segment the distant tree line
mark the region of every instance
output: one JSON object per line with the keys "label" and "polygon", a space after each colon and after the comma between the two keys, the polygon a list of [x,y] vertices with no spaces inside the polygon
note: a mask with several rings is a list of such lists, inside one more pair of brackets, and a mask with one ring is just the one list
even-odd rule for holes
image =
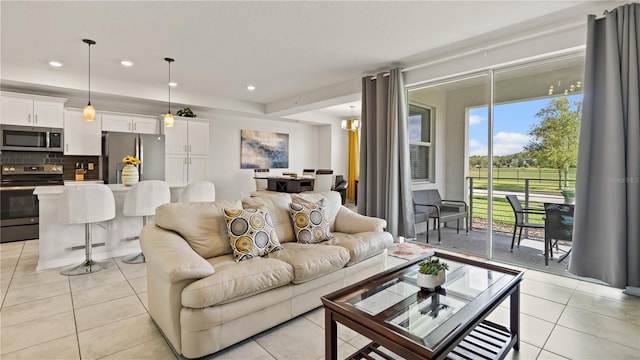
{"label": "distant tree line", "polygon": [[[519,152],[519,153],[507,155],[498,156],[494,156],[494,166],[497,167],[504,168],[537,167],[537,161],[525,152]],[[470,157],[469,162],[470,168],[488,168],[488,163],[487,156],[475,155]]]}

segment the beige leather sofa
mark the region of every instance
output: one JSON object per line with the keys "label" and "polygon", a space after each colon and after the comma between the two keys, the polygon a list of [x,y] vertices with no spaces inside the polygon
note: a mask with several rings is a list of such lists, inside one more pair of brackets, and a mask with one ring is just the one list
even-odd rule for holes
{"label": "beige leather sofa", "polygon": [[[225,201],[166,204],[156,209],[155,223],[147,225],[141,233],[141,246],[147,262],[148,304],[151,317],[177,352],[188,358],[194,358],[213,353],[315,308],[321,305],[320,297],[379,272],[385,268],[386,248],[393,243],[392,235],[384,231],[386,224],[384,220],[360,215],[341,205],[340,195],[336,192],[295,194],[260,192],[255,196],[238,201]],[[283,249],[267,255],[236,263],[233,257],[222,208],[257,208],[263,206],[268,209]],[[316,244],[299,244],[296,240],[288,208],[290,202],[315,202],[325,197],[330,228],[335,238]]]}

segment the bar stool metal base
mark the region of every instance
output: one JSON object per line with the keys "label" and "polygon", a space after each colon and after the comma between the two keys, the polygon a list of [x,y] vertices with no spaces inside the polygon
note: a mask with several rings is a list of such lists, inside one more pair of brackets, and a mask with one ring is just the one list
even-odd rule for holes
{"label": "bar stool metal base", "polygon": [[80,264],[63,269],[61,272],[62,275],[74,276],[75,275],[81,275],[93,273],[109,269],[115,264],[111,261],[105,262],[99,262],[92,260],[87,260]]}
{"label": "bar stool metal base", "polygon": [[133,264],[141,263],[145,263],[146,261],[144,254],[141,252],[137,254],[133,254],[125,256],[122,260],[124,263]]}

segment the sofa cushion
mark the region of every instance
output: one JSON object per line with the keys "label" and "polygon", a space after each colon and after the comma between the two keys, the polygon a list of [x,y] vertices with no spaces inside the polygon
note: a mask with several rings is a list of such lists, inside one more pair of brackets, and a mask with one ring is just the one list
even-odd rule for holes
{"label": "sofa cushion", "polygon": [[257,209],[224,209],[224,215],[227,226],[230,242],[236,261],[243,261],[258,256],[263,256],[271,252],[282,249],[279,243],[270,215],[264,207]]}
{"label": "sofa cushion", "polygon": [[242,209],[241,201],[222,201],[211,202],[184,202],[164,204],[156,208],[154,221],[156,225],[168,230],[174,231],[182,236],[196,253],[206,259],[224,254],[228,254],[232,251],[228,235],[226,223],[223,214],[223,208],[231,208]]}
{"label": "sofa cushion", "polygon": [[208,260],[216,270],[215,274],[196,281],[183,288],[181,301],[183,306],[193,308],[203,308],[218,304],[230,302],[288,284],[293,280],[293,270],[292,266],[280,260],[264,257],[257,257],[237,263],[232,255],[222,255]]}
{"label": "sofa cushion", "polygon": [[302,283],[322,276],[340,269],[346,265],[350,258],[349,253],[344,247],[336,246],[327,246],[316,244],[303,244],[291,242],[290,243],[282,244],[283,250],[268,254],[268,258],[280,260],[289,264],[293,267],[294,276],[293,283]]}
{"label": "sofa cushion", "polygon": [[331,245],[340,246],[346,248],[349,252],[350,259],[346,266],[352,265],[376,255],[382,252],[393,243],[393,238],[391,234],[387,232],[366,232],[354,234],[350,234],[334,232],[334,238],[330,240],[320,243],[322,245]]}
{"label": "sofa cushion", "polygon": [[270,214],[280,243],[296,241],[293,226],[291,222],[289,211],[289,203],[291,203],[291,199],[290,194],[266,191],[262,191],[258,196],[242,199],[242,207],[246,209],[256,209],[264,206]]}
{"label": "sofa cushion", "polygon": [[291,218],[298,243],[303,243],[308,244],[315,243],[330,239],[333,237],[329,229],[326,209],[324,198],[316,203],[291,203],[289,207]]}
{"label": "sofa cushion", "polygon": [[306,202],[307,203],[316,203],[321,200],[325,198],[325,202],[329,225],[330,227],[330,231],[334,231],[334,227],[336,216],[338,212],[342,205],[341,200],[340,193],[333,191],[327,191],[325,192],[305,192],[297,194],[291,194],[291,202],[298,203]]}

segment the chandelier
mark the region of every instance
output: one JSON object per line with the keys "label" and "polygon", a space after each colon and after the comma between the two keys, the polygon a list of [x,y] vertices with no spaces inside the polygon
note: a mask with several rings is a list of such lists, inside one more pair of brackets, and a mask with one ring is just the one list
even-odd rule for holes
{"label": "chandelier", "polygon": [[344,130],[351,131],[358,131],[360,128],[360,121],[357,119],[355,119],[353,114],[353,110],[355,106],[350,106],[351,110],[351,118],[346,120],[342,120],[341,124],[341,128]]}

